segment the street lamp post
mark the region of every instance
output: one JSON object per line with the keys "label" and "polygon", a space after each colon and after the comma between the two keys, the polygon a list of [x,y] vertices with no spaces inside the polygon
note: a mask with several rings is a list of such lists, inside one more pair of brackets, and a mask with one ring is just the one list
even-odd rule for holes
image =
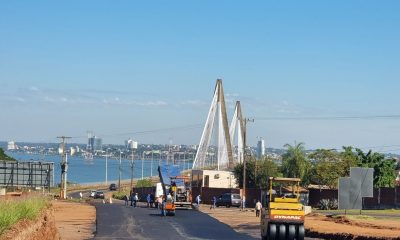
{"label": "street lamp post", "polygon": [[119,165],[119,173],[118,188],[119,193],[121,190],[121,172],[122,168],[121,170],[122,158],[122,152],[120,152]]}
{"label": "street lamp post", "polygon": [[132,147],[132,151],[131,166],[131,179],[130,186],[130,190],[131,192],[133,187],[133,183],[134,167],[134,150]]}
{"label": "street lamp post", "polygon": [[186,150],[184,153],[183,165],[183,169],[186,170]]}
{"label": "street lamp post", "polygon": [[144,157],[145,153],[144,150],[142,154],[141,169],[141,178],[143,181],[144,173]]}
{"label": "street lamp post", "polygon": [[105,182],[107,186],[108,182],[108,149],[106,149],[106,155],[105,164],[106,162],[105,166],[106,164],[105,169]]}
{"label": "street lamp post", "polygon": [[153,151],[152,149],[151,158],[151,165],[150,172],[151,178],[153,175],[153,160],[154,154],[153,156]]}

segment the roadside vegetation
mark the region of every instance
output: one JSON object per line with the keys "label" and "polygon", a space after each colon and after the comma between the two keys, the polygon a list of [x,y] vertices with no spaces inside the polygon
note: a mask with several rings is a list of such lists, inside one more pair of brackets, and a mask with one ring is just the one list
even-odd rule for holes
{"label": "roadside vegetation", "polygon": [[129,197],[129,190],[121,190],[123,191],[113,193],[112,196],[112,198],[121,200],[125,200],[124,199],[127,194]]}
{"label": "roadside vegetation", "polygon": [[[347,146],[341,150],[331,149],[318,149],[309,154],[305,149],[305,143],[294,143],[294,145],[285,144],[286,152],[282,157],[281,165],[277,165],[271,158],[267,157],[260,159],[253,157],[247,158],[246,171],[246,186],[250,188],[265,188],[268,177],[282,177],[301,178],[303,187],[312,184],[322,186],[326,186],[332,189],[337,188],[338,180],[341,177],[348,177],[350,173],[350,167],[366,167],[374,169],[374,188],[385,187],[394,187],[396,178],[396,170],[400,169],[400,163],[396,164],[396,160],[392,158],[388,158],[383,154],[370,151],[364,152],[360,149]],[[234,173],[240,187],[242,187],[243,180],[243,164],[239,164],[234,168]]]}
{"label": "roadside vegetation", "polygon": [[[136,188],[153,187],[154,185],[154,184],[152,179],[139,179],[141,180],[137,180],[137,181],[134,185],[135,189]],[[124,200],[124,199],[127,194],[129,198],[130,191],[129,188],[121,188],[121,191],[114,192],[112,195],[113,198],[115,199]]]}
{"label": "roadside vegetation", "polygon": [[15,161],[17,160],[5,154],[4,150],[1,148],[0,149],[0,161]]}
{"label": "roadside vegetation", "polygon": [[6,230],[19,221],[25,219],[29,220],[33,220],[37,218],[40,214],[43,209],[48,206],[49,202],[45,197],[41,196],[33,196],[35,197],[26,198],[15,200],[4,200],[0,201],[0,235]]}
{"label": "roadside vegetation", "polygon": [[138,180],[136,184],[136,187],[139,188],[146,187],[150,187],[154,186],[152,179],[140,179],[142,180]]}

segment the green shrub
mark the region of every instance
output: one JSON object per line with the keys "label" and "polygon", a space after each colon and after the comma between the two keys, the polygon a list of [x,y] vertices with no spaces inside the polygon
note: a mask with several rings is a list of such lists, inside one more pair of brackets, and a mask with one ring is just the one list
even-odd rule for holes
{"label": "green shrub", "polygon": [[12,201],[7,200],[5,201],[0,201],[0,234],[15,224],[19,221],[24,219],[33,220],[38,217],[41,211],[47,206],[48,202],[44,197],[35,196],[35,197],[28,198],[24,199],[20,199]]}
{"label": "green shrub", "polygon": [[136,184],[136,188],[148,187],[152,187],[153,185],[153,183],[151,179],[140,179],[142,180],[138,180]]}
{"label": "green shrub", "polygon": [[129,192],[125,191],[120,191],[122,192],[117,192],[113,193],[112,198],[122,200],[124,200],[124,198],[127,194],[129,197]]}
{"label": "green shrub", "polygon": [[338,209],[338,201],[335,199],[332,200],[328,199],[321,199],[319,203],[319,208],[322,210],[334,210]]}

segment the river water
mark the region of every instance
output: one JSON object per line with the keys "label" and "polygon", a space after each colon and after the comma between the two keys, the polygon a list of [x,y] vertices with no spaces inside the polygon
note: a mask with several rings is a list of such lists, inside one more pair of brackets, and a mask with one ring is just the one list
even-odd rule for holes
{"label": "river water", "polygon": [[[79,156],[68,156],[68,181],[74,183],[104,183],[106,178],[106,158],[94,157],[91,161]],[[28,154],[16,152],[11,152],[7,151],[6,154],[20,161],[31,161],[54,162],[55,174],[54,176],[56,184],[60,183],[61,169],[60,163],[62,159],[60,155],[48,155]],[[165,162],[165,160],[147,158],[144,160],[134,160],[134,178],[142,178],[142,163],[143,165],[143,177],[158,176],[157,167],[158,169],[159,162]],[[107,173],[108,183],[114,182],[115,184],[118,179],[119,171],[119,159],[111,158],[107,158]],[[126,159],[122,159],[121,164],[121,179],[131,179],[131,160]],[[182,159],[175,163],[180,167],[181,170],[188,169],[192,165],[192,160],[184,160]]]}

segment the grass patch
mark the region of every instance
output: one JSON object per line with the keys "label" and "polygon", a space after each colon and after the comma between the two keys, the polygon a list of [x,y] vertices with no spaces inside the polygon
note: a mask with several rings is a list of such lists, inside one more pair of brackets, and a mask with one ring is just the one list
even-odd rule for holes
{"label": "grass patch", "polygon": [[67,199],[65,200],[71,202],[76,203],[86,203],[90,202],[90,199],[83,199],[77,198],[73,198],[71,199]]}
{"label": "grass patch", "polygon": [[[400,210],[396,209],[385,209],[383,210],[361,210],[361,215],[370,215],[368,214],[375,215],[400,215]],[[341,214],[345,215],[345,211],[348,214],[359,214],[360,216],[360,210],[320,210],[316,210],[312,212],[321,213],[332,213]]]}
{"label": "grass patch", "polygon": [[25,219],[32,220],[36,219],[43,209],[48,205],[48,201],[45,197],[37,196],[33,197],[15,200],[10,200],[0,201],[0,234],[1,234],[19,221]]}

